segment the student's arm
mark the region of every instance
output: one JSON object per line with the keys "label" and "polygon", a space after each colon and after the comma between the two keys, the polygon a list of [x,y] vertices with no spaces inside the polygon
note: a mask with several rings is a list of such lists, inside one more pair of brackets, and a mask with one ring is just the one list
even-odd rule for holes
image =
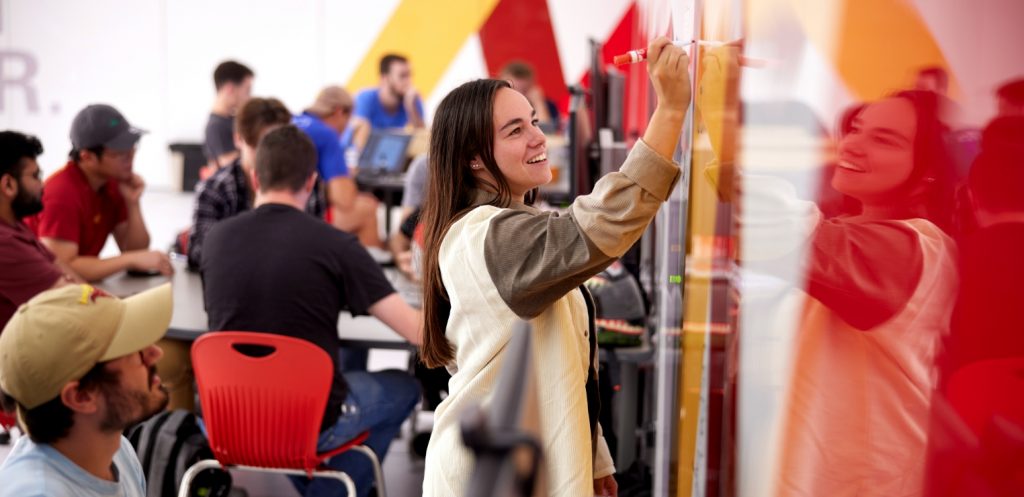
{"label": "student's arm", "polygon": [[222,167],[229,165],[238,158],[240,154],[238,150],[234,150],[218,155],[215,160],[215,164],[217,168]]}
{"label": "student's arm", "polygon": [[365,146],[371,131],[371,124],[365,119],[357,116],[353,116],[351,122],[351,126],[353,130],[352,135],[352,143],[361,151]]}
{"label": "student's arm", "polygon": [[824,304],[850,325],[861,330],[869,330],[889,320],[905,308],[918,285],[923,269],[923,260],[918,233],[900,221],[885,221],[862,223],[839,220],[827,220],[819,223],[810,244],[807,273],[807,293]]}
{"label": "student's arm", "polygon": [[140,204],[140,198],[146,184],[138,174],[133,174],[130,180],[118,184],[126,205],[127,215],[126,219],[117,225],[113,231],[114,237],[122,253],[135,250],[148,249],[150,242],[150,237],[142,216]]}
{"label": "student's arm", "polygon": [[502,298],[516,314],[525,319],[536,317],[552,303],[603,269],[632,246],[639,238],[663,202],[667,200],[679,177],[680,171],[677,165],[654,151],[639,140],[619,172],[610,173],[597,182],[591,194],[577,198],[565,216],[549,213],[534,213],[512,209],[503,210],[491,218],[484,242],[484,253],[488,271]]}
{"label": "student's arm", "polygon": [[131,269],[160,271],[164,275],[173,275],[173,269],[166,254],[155,251],[142,250],[125,252],[118,256],[106,259],[102,259],[92,256],[78,256],[78,243],[52,238],[42,238],[41,242],[57,257],[57,261],[67,264],[76,274],[86,281],[97,281],[124,270]]}
{"label": "student's arm", "polygon": [[83,278],[66,263],[59,260],[55,260],[54,263],[64,275],[61,279],[70,283],[86,283],[86,280]]}
{"label": "student's arm", "polygon": [[405,107],[407,115],[409,119],[408,124],[414,129],[420,129],[425,127],[423,107],[418,93],[413,88],[405,94],[403,103]]}
{"label": "student's arm", "polygon": [[202,256],[202,252],[206,237],[212,227],[219,221],[228,217],[229,201],[225,189],[211,177],[198,184],[193,214],[192,226],[189,235],[187,250],[188,266],[195,271],[199,269]]}
{"label": "student's arm", "polygon": [[332,209],[335,209],[335,216],[340,213],[345,214],[354,208],[357,191],[356,183],[352,177],[344,176],[337,176],[327,181],[327,193],[328,201]]}
{"label": "student's arm", "polygon": [[370,314],[377,318],[412,344],[418,346],[422,344],[422,332],[420,326],[422,318],[421,312],[414,309],[405,302],[398,293],[392,293],[370,306],[368,310]]}

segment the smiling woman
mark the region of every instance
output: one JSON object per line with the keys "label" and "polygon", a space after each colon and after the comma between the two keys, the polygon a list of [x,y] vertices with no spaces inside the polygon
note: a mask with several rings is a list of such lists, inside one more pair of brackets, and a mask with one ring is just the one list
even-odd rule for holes
{"label": "smiling woman", "polygon": [[446,366],[452,374],[448,396],[435,411],[435,424],[426,455],[424,490],[426,496],[462,495],[474,461],[461,440],[458,419],[466,407],[488,402],[516,321],[529,320],[533,330],[531,349],[535,377],[544,377],[538,388],[539,430],[549,496],[615,495],[614,465],[598,424],[596,340],[591,317],[594,305],[582,283],[604,268],[634,244],[672,190],[680,174],[672,160],[690,98],[687,55],[663,37],[651,43],[648,69],[659,101],[645,133],[619,171],[601,178],[590,195],[577,198],[565,216],[532,208],[532,190],[552,180],[544,139],[529,101],[502,80],[477,80],[453,90],[438,107],[431,136],[429,180],[423,218],[425,228],[423,361],[430,367]]}
{"label": "smiling woman", "polygon": [[[523,95],[509,88],[500,88],[495,96],[493,118],[495,131],[494,144],[494,159],[508,184],[512,198],[523,203],[526,192],[550,182],[552,177],[546,154],[546,139],[538,124],[536,114],[531,105]],[[481,180],[490,184],[496,183],[493,176],[486,169],[480,168],[477,175]],[[482,159],[478,156],[473,159],[475,164],[482,164]]]}

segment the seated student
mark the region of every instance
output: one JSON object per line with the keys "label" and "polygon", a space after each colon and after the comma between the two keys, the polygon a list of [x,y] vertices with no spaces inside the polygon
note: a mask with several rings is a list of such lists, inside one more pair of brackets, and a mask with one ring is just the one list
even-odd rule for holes
{"label": "seated student", "polygon": [[[257,98],[249,99],[241,108],[236,116],[234,138],[241,155],[230,164],[218,170],[214,175],[200,183],[197,188],[192,227],[189,235],[188,250],[188,264],[191,269],[198,270],[206,233],[215,223],[251,209],[255,198],[255,191],[250,182],[250,174],[255,165],[255,149],[261,137],[271,130],[289,123],[292,118],[287,108],[276,98]],[[322,194],[311,195],[305,211],[317,218],[322,217],[325,209]]]}
{"label": "seated student", "polygon": [[163,352],[155,343],[167,331],[172,315],[172,292],[169,284],[121,300],[83,283],[45,291],[21,306],[0,335],[0,399],[5,409],[16,409],[29,437],[20,438],[0,469],[0,497],[44,496],[146,496],[144,472],[132,447],[121,431],[163,409],[169,399],[153,367]]}
{"label": "seated student", "polygon": [[77,277],[73,272],[57,263],[55,257],[21,221],[24,217],[38,213],[42,208],[42,182],[40,178],[40,169],[36,159],[44,150],[37,138],[14,131],[2,131],[0,135],[0,328],[7,322],[18,306],[44,290],[66,284]]}
{"label": "seated student", "polygon": [[537,113],[536,118],[545,134],[559,130],[560,117],[557,104],[546,97],[541,87],[536,84],[534,69],[524,61],[514,60],[506,64],[497,78],[509,81],[513,88],[525,96]]}
{"label": "seated student", "polygon": [[423,105],[418,93],[413,87],[411,82],[412,74],[408,59],[397,54],[388,54],[381,58],[379,68],[380,79],[377,87],[363,90],[357,95],[352,126],[352,143],[360,150],[364,147],[373,129],[394,129],[409,126],[416,130],[425,127]]}
{"label": "seated student", "polygon": [[221,167],[231,164],[240,155],[233,135],[235,115],[250,97],[254,76],[253,72],[248,66],[229,60],[221,63],[216,67],[213,77],[216,91],[216,97],[207,122],[203,147],[210,173]]}
{"label": "seated student", "polygon": [[[253,182],[258,190],[255,209],[215,225],[207,235],[201,267],[210,330],[241,330],[282,334],[308,340],[325,350],[335,363],[336,369],[318,443],[318,451],[331,450],[366,430],[371,433],[366,443],[383,460],[390,443],[420,397],[416,381],[402,371],[340,373],[338,366],[338,315],[344,309],[355,315],[372,314],[412,343],[420,343],[419,314],[405,303],[355,237],[301,213],[315,180],[316,151],[310,138],[290,124],[271,131],[258,144]],[[374,475],[369,461],[361,454],[345,453],[328,461],[329,467],[343,470],[352,477],[361,496],[366,496]],[[293,483],[305,496],[340,495],[341,482],[324,479],[293,478]]]}
{"label": "seated student", "polygon": [[293,119],[293,124],[306,133],[314,143],[317,153],[317,171],[325,187],[327,198],[331,207],[331,222],[338,229],[354,234],[365,247],[376,249],[383,248],[378,229],[377,215],[378,201],[372,194],[357,192],[354,176],[348,166],[340,139],[348,123],[353,104],[348,92],[339,86],[329,86],[321,90],[312,106]]}
{"label": "seated student", "polygon": [[388,243],[397,267],[404,276],[412,281],[421,281],[414,263],[413,246],[413,235],[419,222],[419,216],[425,194],[429,161],[427,154],[421,154],[412,160],[406,172],[401,205],[401,221],[398,230],[389,237]]}
{"label": "seated student", "polygon": [[[168,256],[162,252],[148,250],[150,237],[142,216],[139,200],[146,185],[141,177],[132,171],[135,149],[143,131],[131,126],[121,113],[109,105],[93,104],[80,111],[73,120],[70,135],[73,147],[68,164],[46,180],[43,196],[43,210],[37,215],[26,220],[45,246],[86,281],[97,281],[127,269],[155,271],[169,276],[173,271]],[[105,259],[97,257],[112,233],[121,251],[121,255]]]}

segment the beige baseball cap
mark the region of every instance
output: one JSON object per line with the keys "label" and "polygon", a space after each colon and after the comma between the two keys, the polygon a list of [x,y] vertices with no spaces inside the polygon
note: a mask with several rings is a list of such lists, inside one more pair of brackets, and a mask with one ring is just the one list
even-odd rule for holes
{"label": "beige baseball cap", "polygon": [[96,364],[142,350],[162,338],[170,323],[172,312],[172,286],[168,283],[122,300],[87,284],[71,285],[43,292],[18,308],[0,335],[0,387],[27,409],[32,409],[57,397],[66,383],[82,378]]}

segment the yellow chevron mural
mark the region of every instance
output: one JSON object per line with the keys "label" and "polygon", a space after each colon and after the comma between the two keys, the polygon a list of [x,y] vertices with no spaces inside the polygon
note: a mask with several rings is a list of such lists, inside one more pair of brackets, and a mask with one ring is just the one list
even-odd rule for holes
{"label": "yellow chevron mural", "polygon": [[409,58],[414,72],[415,86],[423,98],[428,98],[447,68],[469,37],[476,34],[501,0],[446,0],[442,2],[427,0],[402,0],[346,85],[353,93],[363,88],[376,85],[379,79],[378,66],[380,57],[389,52],[399,53]]}

